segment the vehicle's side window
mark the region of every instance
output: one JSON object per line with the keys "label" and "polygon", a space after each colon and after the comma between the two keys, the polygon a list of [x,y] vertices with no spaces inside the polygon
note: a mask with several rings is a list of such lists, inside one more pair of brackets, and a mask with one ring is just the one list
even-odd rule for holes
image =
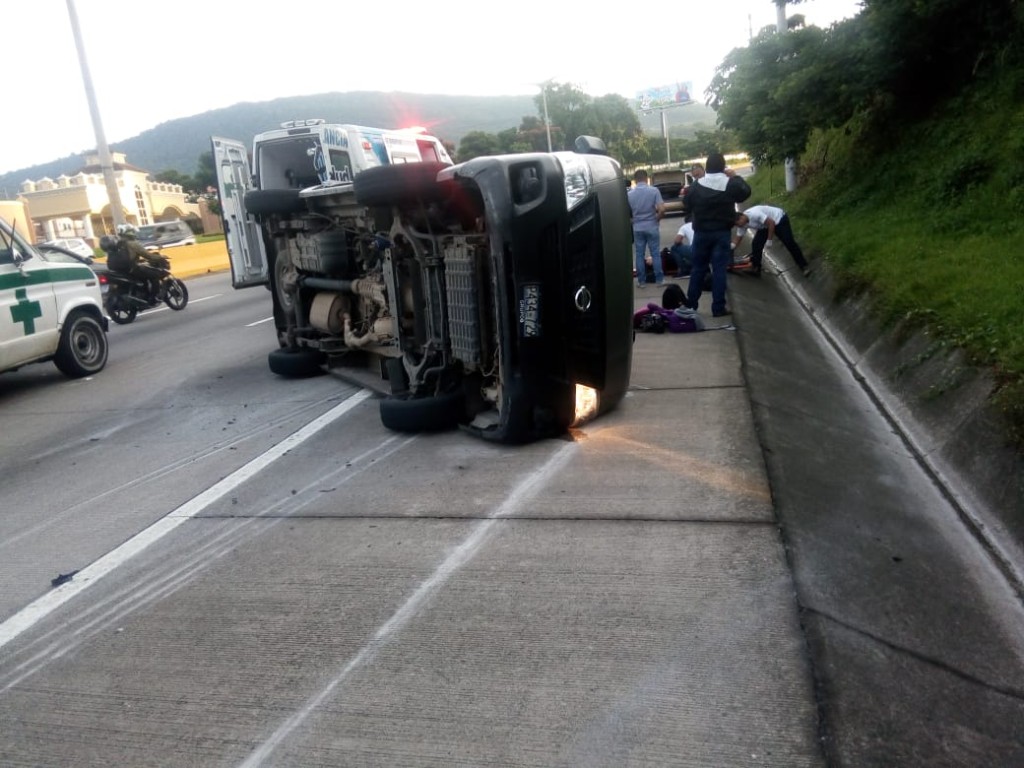
{"label": "vehicle's side window", "polygon": [[432,143],[424,141],[417,141],[418,146],[421,158],[424,162],[440,162],[440,158],[436,148]]}
{"label": "vehicle's side window", "polygon": [[14,262],[15,256],[25,259],[28,255],[18,241],[13,240],[3,237],[0,241],[0,263],[10,264]]}
{"label": "vehicle's side window", "polygon": [[331,174],[331,178],[336,181],[348,182],[352,180],[351,163],[348,153],[340,150],[330,149],[329,153],[332,169]]}

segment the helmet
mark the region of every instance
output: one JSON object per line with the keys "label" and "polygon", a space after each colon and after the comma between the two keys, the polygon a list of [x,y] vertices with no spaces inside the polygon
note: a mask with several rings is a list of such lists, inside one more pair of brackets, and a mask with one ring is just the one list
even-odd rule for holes
{"label": "helmet", "polygon": [[118,236],[126,238],[133,238],[137,237],[137,231],[135,227],[130,224],[122,224],[117,226],[116,231]]}
{"label": "helmet", "polygon": [[108,253],[116,247],[117,243],[117,237],[110,235],[104,235],[100,238],[99,245],[102,250]]}

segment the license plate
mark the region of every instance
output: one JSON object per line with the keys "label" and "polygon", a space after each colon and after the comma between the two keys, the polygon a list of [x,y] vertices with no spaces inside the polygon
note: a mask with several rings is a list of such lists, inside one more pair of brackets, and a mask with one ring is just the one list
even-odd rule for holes
{"label": "license plate", "polygon": [[522,286],[519,304],[519,322],[521,335],[525,338],[535,338],[541,336],[542,331],[541,322],[541,292],[540,285],[530,283]]}

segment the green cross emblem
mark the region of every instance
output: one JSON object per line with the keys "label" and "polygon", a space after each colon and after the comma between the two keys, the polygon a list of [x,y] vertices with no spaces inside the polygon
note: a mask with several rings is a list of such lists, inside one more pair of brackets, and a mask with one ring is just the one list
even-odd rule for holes
{"label": "green cross emblem", "polygon": [[15,290],[15,297],[18,303],[10,307],[13,323],[23,323],[25,336],[35,333],[35,319],[42,317],[42,310],[40,301],[27,301],[27,290],[23,288]]}

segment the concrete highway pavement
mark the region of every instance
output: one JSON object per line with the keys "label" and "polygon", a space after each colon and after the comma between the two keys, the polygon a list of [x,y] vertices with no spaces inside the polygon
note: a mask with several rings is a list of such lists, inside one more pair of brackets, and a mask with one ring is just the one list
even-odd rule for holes
{"label": "concrete highway pavement", "polygon": [[[677,521],[668,549],[690,564],[685,573],[651,573],[652,582],[675,581],[681,601],[709,615],[695,619],[723,634],[714,644],[678,649],[681,659],[710,675],[716,665],[751,666],[751,676],[732,679],[736,698],[758,698],[792,737],[773,755],[754,759],[752,764],[794,765],[821,759],[824,764],[858,766],[1024,765],[1024,613],[1020,594],[960,519],[940,486],[878,407],[876,395],[864,387],[804,310],[806,282],[783,253],[760,278],[729,276],[731,319],[706,318],[712,332],[637,337],[631,393],[622,411],[608,420],[624,431],[623,454],[647,454],[636,466],[637,483],[627,496],[605,501],[624,515]],[[563,502],[581,513],[602,502],[578,487]],[[197,272],[227,268],[226,252],[210,251],[213,262],[181,265]],[[636,290],[636,307],[660,300],[660,290]],[[662,221],[662,244],[669,244],[682,219]],[[714,585],[731,584],[710,604],[698,599]],[[772,670],[767,679],[752,673],[759,664]],[[710,316],[710,296],[704,296],[701,312]]]}
{"label": "concrete highway pavement", "polygon": [[[817,316],[813,322],[804,307],[813,307],[807,282],[783,251],[761,277],[729,276],[730,318],[710,318],[710,295],[703,295],[700,306],[710,328],[732,321],[735,331],[637,337],[633,382],[638,399],[650,391],[674,391],[670,402],[649,409],[662,414],[663,445],[676,447],[683,465],[708,457],[723,471],[738,466],[735,453],[723,464],[715,448],[730,438],[764,462],[771,519],[794,591],[776,606],[780,613],[796,609],[813,691],[823,764],[850,766],[1024,766],[1024,610],[1014,572],[1021,573],[1019,561],[1006,568],[974,534],[950,499],[968,497],[921,464],[907,437],[879,407],[880,398],[840,355]],[[709,487],[707,496],[691,493],[679,500],[681,505],[719,511],[731,493]],[[732,390],[695,378],[734,365],[740,372]],[[637,306],[660,299],[660,288],[637,289]],[[681,219],[662,221],[662,244],[670,242]],[[694,398],[728,391],[730,396],[710,405]]]}
{"label": "concrete highway pavement", "polygon": [[[103,638],[67,657],[66,669],[135,670],[115,684],[105,675],[60,687],[53,671],[42,671],[0,694],[0,722],[14,711],[53,712],[50,692],[86,691],[53,735],[88,741],[99,765],[104,755],[163,765],[337,765],[810,766],[1024,766],[1024,611],[1018,591],[957,515],[944,491],[796,300],[805,285],[783,256],[762,278],[729,277],[731,317],[712,319],[707,298],[700,307],[711,330],[691,334],[637,335],[631,388],[621,407],[562,444],[554,441],[511,449],[479,444],[458,433],[429,437],[430,445],[469,479],[424,479],[421,459],[378,464],[345,488],[356,517],[301,475],[314,469],[287,456],[290,487],[310,489],[307,514],[250,539],[233,539],[209,575],[189,587],[199,600],[174,599],[170,620],[137,620],[114,642]],[[378,473],[428,495],[424,510],[452,510],[444,516],[385,510],[375,519],[371,499],[384,506]],[[126,586],[178,561],[162,552],[160,562],[141,561],[118,579]],[[42,753],[9,736],[0,741],[0,757],[26,762]],[[194,683],[164,700],[146,695],[170,676]],[[342,442],[303,449],[347,466]],[[196,552],[208,534],[200,524],[180,543],[183,553]],[[375,412],[366,408],[348,430],[375,434]],[[211,635],[181,636],[168,629],[202,626],[219,615]],[[315,633],[315,653],[298,654],[295,637]],[[660,299],[660,289],[636,289],[635,307]],[[259,487],[225,503],[258,506]],[[666,243],[681,221],[662,223]],[[230,521],[231,506],[208,519]],[[102,738],[105,727],[117,727],[118,739]],[[326,629],[320,617],[345,617]],[[502,472],[474,473],[490,463]]]}

